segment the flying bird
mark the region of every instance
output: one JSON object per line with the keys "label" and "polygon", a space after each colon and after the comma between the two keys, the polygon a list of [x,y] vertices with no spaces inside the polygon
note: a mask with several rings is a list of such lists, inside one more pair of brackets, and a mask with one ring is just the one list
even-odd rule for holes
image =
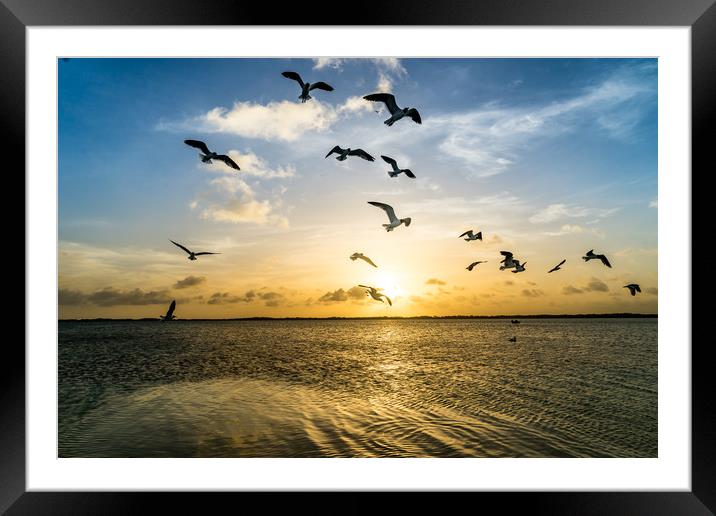
{"label": "flying bird", "polygon": [[386,295],[380,292],[383,289],[379,288],[375,288],[370,286],[361,285],[357,286],[369,289],[365,292],[374,299],[383,302],[383,298],[387,301],[390,306],[392,306],[392,302],[390,298]]}
{"label": "flying bird", "polygon": [[383,203],[372,201],[368,201],[368,204],[378,207],[385,211],[391,223],[382,225],[388,232],[392,231],[403,223],[406,227],[410,225],[411,221],[411,217],[399,219],[396,215],[394,210],[392,206]]}
{"label": "flying bird", "polygon": [[503,270],[516,267],[516,260],[513,259],[513,253],[506,251],[500,251],[500,254],[506,257],[499,263],[504,263],[504,265],[500,266],[500,270]]}
{"label": "flying bird", "polygon": [[586,253],[586,255],[582,257],[585,261],[585,262],[590,260],[597,259],[601,260],[602,263],[606,266],[610,268],[611,268],[611,265],[606,256],[602,254],[594,254],[593,250],[591,250]]}
{"label": "flying bird", "polygon": [[482,235],[481,231],[477,233],[473,233],[473,230],[468,230],[459,236],[460,238],[465,237],[464,239],[465,241],[482,240]]}
{"label": "flying bird", "polygon": [[221,253],[207,252],[195,252],[191,251],[182,245],[172,240],[169,241],[173,243],[173,244],[185,251],[188,255],[188,259],[192,261],[197,260],[196,256],[207,255],[219,254]]}
{"label": "flying bird", "polygon": [[475,266],[482,263],[486,263],[486,261],[476,261],[472,263],[466,268],[468,271],[472,271]]}
{"label": "flying bird", "polygon": [[635,296],[636,292],[642,293],[639,285],[637,284],[629,284],[622,287],[624,288],[628,288],[632,296]]}
{"label": "flying bird", "polygon": [[365,160],[370,161],[376,161],[372,156],[362,149],[352,149],[348,148],[344,149],[337,145],[324,157],[326,158],[335,153],[340,155],[336,158],[338,161],[345,161],[348,156],[357,156]]}
{"label": "flying bird", "polygon": [[230,167],[236,170],[240,170],[239,166],[227,155],[221,155],[209,150],[207,146],[203,141],[187,139],[184,143],[201,151],[200,157],[203,163],[212,163],[213,158],[214,159],[222,161]]}
{"label": "flying bird", "polygon": [[377,265],[368,257],[361,253],[355,252],[357,253],[353,253],[350,257],[351,260],[354,261],[357,259],[361,259],[363,260],[372,266],[377,268]]}
{"label": "flying bird", "polygon": [[388,171],[389,177],[395,177],[404,172],[407,177],[414,178],[416,177],[410,169],[400,169],[397,165],[396,160],[387,156],[381,155],[381,158],[387,163],[391,165],[393,171]]}
{"label": "flying bird", "polygon": [[160,318],[164,321],[169,321],[175,319],[175,317],[173,314],[176,306],[176,302],[177,301],[173,300],[170,305],[166,313],[166,315],[160,315]]}
{"label": "flying bird", "polygon": [[526,262],[522,263],[522,264],[517,260],[513,260],[515,265],[515,270],[511,271],[513,273],[517,273],[522,272],[526,270],[524,266],[526,265]]}
{"label": "flying bird", "polygon": [[370,101],[383,102],[391,114],[390,118],[384,121],[386,125],[391,126],[399,120],[407,116],[411,118],[415,123],[421,124],[422,122],[418,111],[414,108],[400,108],[396,103],[394,95],[387,93],[376,93],[364,96],[363,99]]}
{"label": "flying bird", "polygon": [[334,91],[333,87],[326,83],[321,81],[314,83],[304,82],[298,73],[291,71],[286,71],[281,73],[286,78],[294,80],[299,83],[302,90],[299,98],[303,104],[308,100],[312,98],[309,94],[309,91],[316,89],[327,91]]}
{"label": "flying bird", "polygon": [[547,272],[550,273],[556,271],[561,270],[561,265],[563,265],[566,261],[566,259],[563,259],[561,262],[550,270]]}

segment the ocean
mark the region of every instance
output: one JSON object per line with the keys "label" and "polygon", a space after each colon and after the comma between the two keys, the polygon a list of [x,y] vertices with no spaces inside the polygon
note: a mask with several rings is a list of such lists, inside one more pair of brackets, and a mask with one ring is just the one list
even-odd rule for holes
{"label": "ocean", "polygon": [[59,321],[59,457],[657,457],[657,318],[594,319],[525,319],[518,325],[504,319],[406,319],[207,321]]}

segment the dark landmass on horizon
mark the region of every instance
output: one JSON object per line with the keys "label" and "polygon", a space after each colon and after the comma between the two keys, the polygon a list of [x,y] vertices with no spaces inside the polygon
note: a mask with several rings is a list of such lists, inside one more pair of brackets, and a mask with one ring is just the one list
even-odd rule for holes
{"label": "dark landmass on horizon", "polygon": [[[176,319],[172,321],[198,321],[202,322],[219,321],[253,321],[274,320],[278,321],[295,320],[395,320],[405,319],[407,320],[422,319],[428,320],[433,319],[559,319],[610,318],[658,318],[658,314],[618,313],[608,313],[604,314],[563,314],[555,315],[549,314],[527,315],[467,315],[445,316],[378,316],[356,317],[257,317],[231,318],[214,318]],[[88,322],[99,321],[162,321],[158,318],[141,318],[137,319],[123,318],[84,318],[78,319],[58,319],[59,322],[75,322],[84,321]]]}

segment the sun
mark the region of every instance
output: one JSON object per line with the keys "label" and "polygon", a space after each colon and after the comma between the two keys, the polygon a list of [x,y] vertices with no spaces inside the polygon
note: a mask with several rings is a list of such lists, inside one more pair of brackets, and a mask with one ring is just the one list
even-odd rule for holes
{"label": "sun", "polygon": [[394,275],[389,272],[382,272],[378,277],[378,282],[377,287],[382,289],[383,293],[392,299],[399,297],[403,295],[403,291],[399,284],[397,279]]}

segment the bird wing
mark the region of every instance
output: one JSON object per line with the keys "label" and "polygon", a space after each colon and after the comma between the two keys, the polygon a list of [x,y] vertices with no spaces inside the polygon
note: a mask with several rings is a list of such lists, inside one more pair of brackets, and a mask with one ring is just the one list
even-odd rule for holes
{"label": "bird wing", "polygon": [[325,157],[327,158],[328,157],[332,154],[335,153],[339,153],[339,154],[343,152],[343,150],[340,146],[336,145]]}
{"label": "bird wing", "polygon": [[392,306],[392,302],[390,298],[387,296],[383,294],[383,298],[384,296],[385,298],[388,302],[390,306]]}
{"label": "bird wing", "polygon": [[416,108],[411,108],[406,112],[406,116],[409,116],[415,122],[419,124],[421,124],[422,123],[420,115]]}
{"label": "bird wing", "polygon": [[468,236],[472,237],[473,233],[472,230],[468,230],[459,236],[459,238],[460,238],[467,235]]}
{"label": "bird wing", "polygon": [[363,97],[364,100],[383,102],[386,106],[392,115],[399,110],[399,109],[395,101],[394,95],[387,93],[376,93],[374,94],[370,94]]}
{"label": "bird wing", "polygon": [[405,173],[405,175],[411,178],[416,178],[416,177],[412,172],[410,169],[405,169],[401,170]]}
{"label": "bird wing", "polygon": [[587,252],[586,255],[587,256],[594,256],[593,250],[591,250]]}
{"label": "bird wing", "polygon": [[350,259],[354,261],[360,257],[361,256],[357,253],[353,253],[353,254],[349,256]]}
{"label": "bird wing", "polygon": [[397,163],[394,159],[387,156],[381,155],[381,157],[385,162],[389,164],[395,169],[397,169]]}
{"label": "bird wing", "polygon": [[304,83],[302,79],[298,73],[290,71],[284,71],[286,72],[282,72],[282,75],[287,78],[297,81],[303,89]]}
{"label": "bird wing", "polygon": [[205,255],[209,255],[220,254],[222,253],[208,252],[199,252],[194,254],[196,255],[195,256]]}
{"label": "bird wing", "polygon": [[326,83],[321,81],[315,83],[312,83],[308,90],[319,89],[326,91],[333,91],[334,89],[333,87]]}
{"label": "bird wing", "polygon": [[640,286],[635,284],[635,286],[634,284],[636,290],[641,293],[641,291]]}
{"label": "bird wing", "polygon": [[185,142],[184,143],[192,147],[200,149],[204,154],[209,154],[210,152],[206,144],[203,141],[188,139],[183,141]]}
{"label": "bird wing", "polygon": [[373,201],[369,201],[368,204],[378,207],[385,211],[389,218],[392,224],[399,221],[392,206],[382,203]]}
{"label": "bird wing", "polygon": [[175,309],[176,305],[176,301],[174,300],[173,300],[170,305],[168,310],[165,316],[165,318],[170,318],[172,315]]}
{"label": "bird wing", "polygon": [[348,155],[355,155],[369,161],[374,161],[374,158],[369,154],[365,151],[361,149],[353,149],[348,152]]}
{"label": "bird wing", "polygon": [[378,268],[377,267],[377,265],[368,257],[363,255],[359,257],[374,267]]}
{"label": "bird wing", "polygon": [[506,257],[507,258],[511,258],[513,257],[513,253],[512,252],[504,251],[500,251],[500,254]]}
{"label": "bird wing", "polygon": [[169,241],[171,242],[180,248],[184,250],[187,254],[191,254],[191,251],[182,245],[172,240]]}
{"label": "bird wing", "polygon": [[214,158],[220,160],[225,163],[230,167],[236,170],[240,170],[239,166],[228,156],[226,155],[219,155]]}
{"label": "bird wing", "polygon": [[555,267],[561,267],[561,265],[563,265],[566,261],[566,259],[564,259]]}
{"label": "bird wing", "polygon": [[605,255],[600,255],[600,259],[604,265],[605,265],[610,268],[611,268],[611,264],[610,263]]}

